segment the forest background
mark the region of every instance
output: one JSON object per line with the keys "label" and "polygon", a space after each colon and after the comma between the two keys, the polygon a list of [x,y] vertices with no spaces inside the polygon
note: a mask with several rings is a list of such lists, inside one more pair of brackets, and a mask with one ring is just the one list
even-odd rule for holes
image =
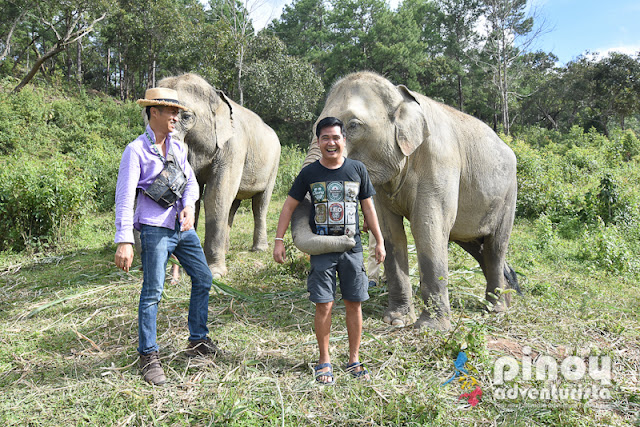
{"label": "forest background", "polygon": [[[278,133],[284,150],[270,218],[271,227],[309,142],[312,125],[333,82],[352,71],[370,70],[485,121],[512,147],[518,158],[518,199],[516,225],[509,255],[522,280],[525,297],[510,321],[520,331],[510,334],[503,318],[488,320],[473,310],[481,302],[482,276],[476,265],[452,247],[452,302],[460,320],[452,335],[390,337],[381,324],[370,325],[370,340],[405,349],[407,342],[429,349],[430,359],[404,353],[403,375],[418,386],[389,395],[377,389],[361,398],[376,401],[381,412],[375,415],[357,404],[352,412],[309,415],[296,401],[296,390],[280,390],[287,404],[267,412],[274,389],[249,375],[249,385],[266,387],[253,403],[229,390],[248,384],[232,382],[218,408],[198,413],[223,423],[239,415],[283,419],[298,422],[357,420],[359,410],[376,423],[411,421],[414,413],[424,411],[424,422],[456,418],[454,404],[437,410],[445,398],[430,378],[413,377],[415,365],[443,371],[464,340],[490,376],[490,341],[500,334],[522,345],[523,329],[539,336],[545,347],[597,345],[598,354],[614,354],[619,360],[613,403],[600,412],[583,405],[569,411],[576,423],[623,424],[637,419],[638,397],[640,274],[640,190],[638,186],[640,143],[640,56],[614,53],[604,56],[585,54],[562,66],[552,53],[530,50],[546,26],[523,0],[404,0],[394,11],[382,0],[297,0],[285,8],[280,18],[256,32],[249,15],[254,3],[223,0],[84,1],[0,0],[0,306],[5,324],[0,334],[5,350],[0,350],[0,383],[16,395],[0,407],[0,420],[9,424],[55,416],[75,417],[58,391],[59,380],[75,391],[87,383],[70,379],[73,368],[95,381],[90,370],[73,358],[99,353],[88,365],[109,363],[130,368],[127,386],[136,388],[134,403],[103,396],[99,403],[116,400],[116,408],[101,417],[146,423],[157,418],[194,420],[191,410],[156,412],[166,397],[140,390],[128,355],[115,354],[123,339],[105,333],[103,344],[69,324],[71,338],[90,347],[78,353],[55,340],[36,368],[25,360],[31,335],[44,334],[54,324],[65,325],[68,313],[85,313],[94,306],[93,291],[124,283],[125,294],[110,298],[135,298],[138,274],[123,278],[111,269],[115,181],[122,149],[143,130],[141,114],[134,102],[165,76],[195,71],[236,101],[258,113]],[[267,254],[259,255],[249,269],[238,257],[247,243],[233,239],[228,280],[240,294],[219,294],[217,302],[263,304],[265,314],[280,300],[299,307],[304,301],[293,289],[284,297],[271,288],[299,289],[308,264],[288,241],[292,262],[285,272],[273,265]],[[566,422],[564,412],[521,406],[512,413],[493,400],[482,412],[467,415],[472,422],[523,417],[526,424]],[[20,390],[26,380],[39,397],[55,404],[30,415],[19,402],[34,401]],[[97,308],[84,323],[113,322],[112,308]],[[236,227],[247,242],[250,227],[241,225],[249,205],[243,204]],[[540,314],[566,325],[559,329],[536,317]],[[384,287],[373,297],[379,307],[385,305]],[[301,325],[308,318],[266,321]],[[239,374],[257,365],[254,359],[245,359]],[[266,338],[275,346],[291,338],[277,336]],[[135,325],[135,310],[126,313],[127,324]],[[269,305],[250,295],[271,297]],[[93,415],[85,413],[79,419],[91,423]],[[221,336],[236,336],[220,327]],[[235,320],[244,318],[230,307]],[[414,286],[419,279],[413,266]],[[348,397],[336,392],[337,401]],[[370,317],[380,317],[376,307]]]}

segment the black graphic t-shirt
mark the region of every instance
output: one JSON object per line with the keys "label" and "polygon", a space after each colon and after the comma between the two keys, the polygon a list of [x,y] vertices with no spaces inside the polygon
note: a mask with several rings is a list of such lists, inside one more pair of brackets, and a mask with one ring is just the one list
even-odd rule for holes
{"label": "black graphic t-shirt", "polygon": [[348,235],[356,240],[353,252],[361,252],[362,248],[359,229],[358,202],[373,196],[375,191],[369,179],[368,173],[364,164],[359,161],[346,158],[344,163],[339,169],[327,169],[317,161],[303,168],[295,180],[289,192],[290,197],[302,202],[307,193],[310,193],[313,206],[310,219],[310,225],[314,233],[321,235]]}

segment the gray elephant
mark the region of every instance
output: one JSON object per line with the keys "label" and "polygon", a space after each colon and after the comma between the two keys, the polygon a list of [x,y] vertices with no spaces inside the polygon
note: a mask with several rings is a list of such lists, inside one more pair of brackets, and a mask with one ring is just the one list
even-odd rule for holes
{"label": "gray elephant", "polygon": [[[181,101],[190,108],[191,112],[183,112],[176,128],[176,137],[182,139],[188,147],[188,160],[193,169],[200,187],[205,209],[205,229],[204,252],[214,278],[227,274],[225,255],[229,245],[229,232],[236,212],[242,200],[251,198],[254,219],[253,250],[263,250],[267,248],[266,216],[278,169],[281,146],[277,135],[258,115],[227,98],[222,92],[215,89],[199,76],[192,74],[162,79],[157,86],[175,89]],[[196,224],[198,223],[199,203],[196,207]]]}
{"label": "gray elephant", "polygon": [[[512,150],[487,126],[479,120],[401,86],[395,86],[381,76],[366,71],[349,75],[335,83],[329,94],[320,118],[331,116],[340,118],[345,124],[348,157],[362,161],[367,168],[377,193],[374,200],[386,246],[387,258],[384,264],[388,281],[389,301],[383,319],[392,325],[402,326],[416,320],[409,277],[407,241],[402,218],[409,219],[416,245],[420,275],[420,291],[426,307],[414,326],[446,330],[451,327],[448,289],[448,241],[455,241],[478,261],[487,280],[486,297],[494,311],[501,311],[510,303],[510,293],[502,293],[508,283],[517,289],[517,278],[514,271],[506,264],[506,254],[514,217],[516,201],[516,158]],[[297,220],[295,215],[292,227],[295,244],[303,250],[310,250],[307,238],[308,222]],[[327,250],[317,238],[313,244],[315,252],[333,251],[344,242],[331,242]],[[307,161],[313,161],[320,155],[315,138],[311,144]]]}

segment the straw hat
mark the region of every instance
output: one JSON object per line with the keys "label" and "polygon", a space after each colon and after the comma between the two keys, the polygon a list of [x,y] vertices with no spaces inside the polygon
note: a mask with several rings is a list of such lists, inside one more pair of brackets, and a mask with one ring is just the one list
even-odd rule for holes
{"label": "straw hat", "polygon": [[159,88],[151,88],[146,90],[145,95],[145,99],[137,99],[137,104],[143,107],[152,106],[163,106],[176,107],[184,110],[188,110],[188,108],[178,101],[178,95],[176,90],[167,88],[157,87]]}

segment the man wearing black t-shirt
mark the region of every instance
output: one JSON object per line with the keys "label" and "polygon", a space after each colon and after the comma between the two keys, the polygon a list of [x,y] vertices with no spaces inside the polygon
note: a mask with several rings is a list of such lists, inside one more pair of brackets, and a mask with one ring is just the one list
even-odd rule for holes
{"label": "man wearing black t-shirt", "polygon": [[362,329],[362,318],[361,303],[368,299],[368,281],[364,269],[358,217],[358,200],[369,229],[376,239],[375,257],[378,263],[383,262],[386,254],[372,199],[375,192],[363,163],[343,157],[345,142],[343,122],[334,117],[328,117],[321,120],[316,127],[317,140],[322,156],[319,160],[302,169],[293,184],[281,212],[276,233],[274,252],[275,261],[283,264],[285,260],[283,237],[288,227],[293,211],[309,192],[313,203],[310,219],[311,228],[317,235],[349,235],[355,239],[356,245],[349,251],[311,256],[311,269],[307,283],[311,301],[316,304],[314,325],[320,353],[318,364],[315,368],[316,382],[325,385],[335,384],[329,352],[329,342],[331,322],[331,313],[336,293],[336,272],[340,279],[340,286],[346,310],[346,319],[349,342],[349,362],[346,369],[355,377],[368,380],[370,375],[359,360],[359,351]]}

